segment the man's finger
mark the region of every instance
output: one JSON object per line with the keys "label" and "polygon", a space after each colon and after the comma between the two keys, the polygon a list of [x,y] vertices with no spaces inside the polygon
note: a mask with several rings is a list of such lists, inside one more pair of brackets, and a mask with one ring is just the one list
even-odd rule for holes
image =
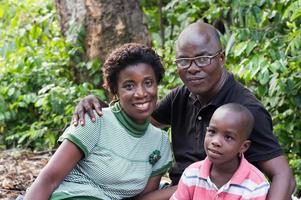
{"label": "man's finger", "polygon": [[99,104],[95,106],[95,110],[98,115],[101,116],[103,115],[102,111],[102,108]]}
{"label": "man's finger", "polygon": [[78,113],[79,117],[79,122],[81,126],[84,126],[85,124],[85,120],[84,115],[85,115],[83,111],[84,110],[81,111]]}
{"label": "man's finger", "polygon": [[95,116],[92,108],[91,108],[87,110],[87,114],[88,114],[92,122],[95,122]]}
{"label": "man's finger", "polygon": [[72,122],[74,126],[77,126],[78,124],[78,114],[76,113],[74,113],[72,117]]}

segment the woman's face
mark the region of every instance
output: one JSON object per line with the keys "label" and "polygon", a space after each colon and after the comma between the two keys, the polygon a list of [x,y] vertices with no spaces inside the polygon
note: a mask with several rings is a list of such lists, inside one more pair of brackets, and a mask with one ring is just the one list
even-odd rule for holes
{"label": "woman's face", "polygon": [[137,123],[143,123],[152,113],[155,108],[157,99],[157,84],[155,74],[152,67],[150,65],[142,63],[137,64],[128,66],[120,72],[117,81],[117,94],[120,100],[121,107],[130,118]]}

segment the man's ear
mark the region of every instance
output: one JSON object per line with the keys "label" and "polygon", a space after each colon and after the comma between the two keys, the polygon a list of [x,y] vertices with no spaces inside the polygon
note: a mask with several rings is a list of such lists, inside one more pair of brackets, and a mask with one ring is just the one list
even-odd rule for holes
{"label": "man's ear", "polygon": [[238,152],[242,153],[246,152],[250,146],[251,145],[251,141],[249,140],[245,140],[242,145],[241,144],[240,151]]}
{"label": "man's ear", "polygon": [[225,62],[225,53],[224,52],[220,54],[219,59],[220,66],[224,66]]}

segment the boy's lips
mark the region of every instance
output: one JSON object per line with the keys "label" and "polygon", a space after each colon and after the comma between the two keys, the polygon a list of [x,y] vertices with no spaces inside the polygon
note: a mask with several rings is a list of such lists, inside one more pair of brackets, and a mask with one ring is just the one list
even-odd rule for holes
{"label": "boy's lips", "polygon": [[214,149],[208,148],[208,152],[209,152],[215,155],[224,155],[218,151]]}

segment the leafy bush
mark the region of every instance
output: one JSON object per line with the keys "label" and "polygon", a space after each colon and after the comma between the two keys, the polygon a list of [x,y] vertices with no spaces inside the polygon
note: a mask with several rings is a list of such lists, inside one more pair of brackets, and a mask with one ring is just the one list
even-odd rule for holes
{"label": "leafy bush", "polygon": [[[143,0],[140,1],[147,18],[147,24],[153,39],[153,45],[161,55],[166,67],[166,75],[160,88],[160,96],[166,95],[167,91],[182,83],[176,73],[174,62],[175,55],[174,48],[175,40],[181,30],[190,23],[201,19],[214,25],[220,30],[227,57],[226,67],[235,74],[237,78],[253,91],[258,98],[262,101],[273,117],[274,131],[286,153],[296,176],[298,191],[301,192],[301,125],[300,121],[301,93],[301,75],[300,71],[301,63],[301,0],[292,1],[286,0],[279,1],[261,0],[252,1],[242,0],[225,1],[221,0],[208,1],[190,0]],[[92,92],[105,100],[103,89],[95,89],[102,81],[99,72],[101,62],[97,60],[87,61],[82,59],[83,49],[81,43],[85,33],[83,29],[78,37],[78,42],[70,44],[61,37],[52,0],[26,0],[22,1],[14,0],[0,0],[0,129],[0,144],[4,149],[18,145],[35,149],[54,148],[57,137],[68,124],[76,101],[83,96]]]}
{"label": "leafy bush", "polygon": [[93,92],[104,98],[103,90],[94,90],[94,85],[88,82],[75,84],[73,67],[81,71],[89,70],[92,76],[98,73],[99,67],[97,61],[83,62],[78,61],[75,66],[71,66],[71,58],[75,57],[80,47],[79,45],[71,45],[65,42],[61,35],[52,1],[27,0],[25,1],[12,0],[8,1],[0,1],[0,81],[0,135],[1,133],[0,143],[2,147],[7,148],[19,145],[36,149],[54,148],[57,138],[68,124],[75,105],[74,101],[81,97]]}

